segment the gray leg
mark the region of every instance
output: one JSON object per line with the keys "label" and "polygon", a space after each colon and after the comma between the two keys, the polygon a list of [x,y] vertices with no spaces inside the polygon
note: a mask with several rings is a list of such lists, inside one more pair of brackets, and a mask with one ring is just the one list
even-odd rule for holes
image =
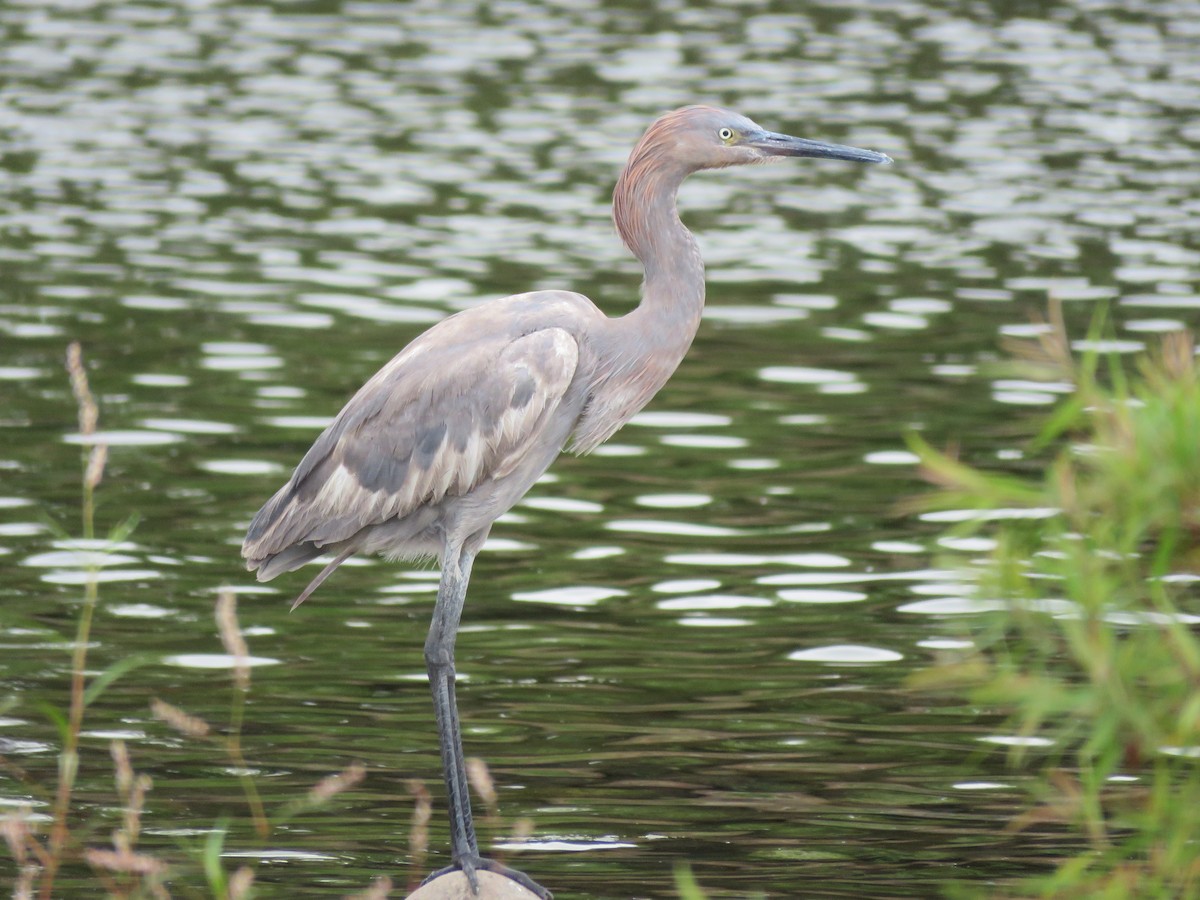
{"label": "gray leg", "polygon": [[437,723],[443,769],[449,804],[452,866],[428,876],[427,882],[449,871],[460,870],[467,876],[474,893],[478,893],[477,869],[489,870],[514,880],[544,900],[551,900],[551,894],[523,873],[502,866],[480,856],[472,816],[455,692],[454,650],[456,637],[475,553],[457,548],[449,548],[446,553],[430,629],[425,645],[425,656]]}
{"label": "gray leg", "polygon": [[[455,548],[446,555],[431,624],[424,651],[435,710],[444,775],[448,794],[453,861],[479,856],[473,824],[455,694],[455,676],[454,653],[456,637],[474,557]],[[474,880],[473,873],[467,874]]]}

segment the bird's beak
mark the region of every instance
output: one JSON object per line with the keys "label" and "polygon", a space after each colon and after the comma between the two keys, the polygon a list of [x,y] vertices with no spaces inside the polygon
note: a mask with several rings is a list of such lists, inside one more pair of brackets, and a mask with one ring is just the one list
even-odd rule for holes
{"label": "bird's beak", "polygon": [[747,142],[766,156],[781,157],[797,157],[826,158],[868,163],[891,163],[892,159],[884,153],[842,145],[811,140],[765,131],[750,138]]}

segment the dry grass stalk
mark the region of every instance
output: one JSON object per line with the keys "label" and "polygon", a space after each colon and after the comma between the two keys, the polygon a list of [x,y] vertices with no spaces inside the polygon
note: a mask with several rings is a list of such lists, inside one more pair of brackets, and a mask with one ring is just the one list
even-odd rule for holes
{"label": "dry grass stalk", "polygon": [[[56,874],[62,862],[69,837],[69,817],[72,795],[79,766],[79,740],[84,714],[87,647],[95,608],[98,601],[98,583],[94,565],[89,565],[84,590],[84,601],[78,620],[71,664],[70,700],[59,763],[51,827],[43,849],[40,844],[35,844],[43,871],[38,888],[40,900],[51,900]],[[66,367],[77,406],[80,431],[85,439],[96,435],[98,409],[90,389],[79,343],[73,341],[68,347]],[[100,444],[91,447],[83,483],[81,519],[84,539],[91,540],[94,536],[94,493],[103,473],[107,452]]]}
{"label": "dry grass stalk", "polygon": [[222,644],[232,658],[235,687],[229,732],[225,742],[227,753],[234,764],[242,773],[239,777],[251,809],[255,830],[263,840],[270,834],[271,826],[241,748],[241,729],[245,711],[245,703],[250,687],[249,651],[238,623],[236,609],[236,596],[232,590],[226,588],[221,590],[215,608],[215,618]]}
{"label": "dry grass stalk", "polygon": [[132,843],[136,843],[140,833],[140,820],[144,807],[146,793],[151,789],[153,782],[149,775],[139,774],[135,779],[125,809],[125,829],[129,839]]}
{"label": "dry grass stalk", "polygon": [[242,900],[251,896],[251,890],[254,879],[254,873],[251,868],[244,866],[239,868],[229,880],[227,893],[229,900]]}
{"label": "dry grass stalk", "polygon": [[0,821],[0,831],[3,835],[11,856],[18,866],[24,866],[28,861],[28,848],[34,839],[25,817],[28,811],[24,809],[18,814],[7,816]]}
{"label": "dry grass stalk", "polygon": [[469,783],[484,802],[490,813],[494,815],[497,811],[498,801],[495,785],[485,761],[477,756],[465,760],[466,771]]}
{"label": "dry grass stalk", "polygon": [[532,818],[525,817],[516,820],[512,824],[508,843],[518,844],[525,843],[532,838],[534,831],[534,823]]}
{"label": "dry grass stalk", "polygon": [[[66,363],[73,394],[77,402],[80,433],[86,438],[95,434],[98,421],[98,408],[90,389],[86,372],[82,359],[81,345],[77,342],[72,342],[68,347]],[[103,444],[94,444],[90,451],[85,476],[85,486],[93,491],[101,481],[107,458],[107,446]]]}
{"label": "dry grass stalk", "polygon": [[428,825],[432,812],[432,800],[429,792],[420,780],[410,779],[406,785],[415,802],[412,815],[409,839],[410,854],[413,862],[411,872],[420,872],[424,867],[424,859],[428,845]]}
{"label": "dry grass stalk", "polygon": [[31,849],[39,858],[44,852],[29,827],[27,819],[29,808],[23,808],[17,812],[0,819],[0,829],[17,869],[17,878],[13,885],[12,900],[32,900],[37,877],[43,867],[31,856]]}
{"label": "dry grass stalk", "polygon": [[81,347],[78,342],[72,342],[67,349],[66,367],[70,378],[72,391],[77,403],[79,427],[82,435],[89,436],[95,433],[98,420],[98,410],[89,386],[87,375],[83,364]]}
{"label": "dry grass stalk", "polygon": [[101,482],[107,459],[108,448],[106,444],[95,444],[89,454],[88,464],[85,473],[85,483],[88,488],[94,490]]}
{"label": "dry grass stalk", "polygon": [[336,795],[349,789],[362,782],[365,777],[366,769],[361,763],[353,763],[340,772],[323,779],[311,788],[308,794],[308,801],[314,804],[324,803]]}
{"label": "dry grass stalk", "polygon": [[227,652],[233,657],[235,682],[240,690],[245,691],[249,689],[250,681],[248,648],[239,628],[236,613],[236,597],[232,590],[222,589],[216,605],[216,620],[222,642]]}
{"label": "dry grass stalk", "polygon": [[1164,335],[1158,352],[1158,364],[1170,379],[1176,381],[1193,381],[1196,376],[1196,351],[1193,335],[1188,331],[1179,331]]}
{"label": "dry grass stalk", "polygon": [[115,780],[119,796],[124,800],[128,799],[134,780],[134,774],[125,742],[119,739],[111,741],[110,748],[110,754],[114,762]]}
{"label": "dry grass stalk", "polygon": [[1070,341],[1064,321],[1061,303],[1051,298],[1046,318],[1036,314],[1031,317],[1033,325],[1044,327],[1034,340],[1026,338],[1007,338],[1002,341],[1005,350],[1013,356],[1042,370],[1046,378],[1061,378],[1073,383],[1077,381],[1077,363],[1071,350]]}
{"label": "dry grass stalk", "polygon": [[187,737],[200,738],[208,736],[211,730],[207,722],[200,718],[186,713],[174,706],[160,699],[156,698],[151,701],[151,709],[154,716]]}
{"label": "dry grass stalk", "polygon": [[166,864],[159,860],[144,854],[139,854],[126,850],[110,850],[87,848],[84,852],[85,860],[94,868],[112,872],[144,876],[165,874],[167,868]]}
{"label": "dry grass stalk", "polygon": [[13,896],[13,900],[32,900],[33,896],[34,881],[37,870],[31,867],[25,867],[20,870],[17,881],[14,885]]}
{"label": "dry grass stalk", "polygon": [[114,762],[117,791],[124,804],[124,831],[114,838],[114,845],[119,848],[135,846],[140,832],[140,819],[144,807],[145,795],[152,785],[152,781],[146,774],[138,775],[133,771],[126,745],[122,740],[114,740],[109,747]]}

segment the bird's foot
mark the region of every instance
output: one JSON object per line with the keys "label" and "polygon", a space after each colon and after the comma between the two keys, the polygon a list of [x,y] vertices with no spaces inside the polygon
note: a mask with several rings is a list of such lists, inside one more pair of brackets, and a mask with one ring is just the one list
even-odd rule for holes
{"label": "bird's foot", "polygon": [[488,871],[511,880],[533,893],[541,900],[552,900],[552,894],[521,871],[507,867],[493,860],[476,855],[461,857],[449,866],[430,874],[421,884],[427,884],[446,874],[461,870],[466,876],[471,886],[473,893],[478,894],[479,887],[476,871]]}

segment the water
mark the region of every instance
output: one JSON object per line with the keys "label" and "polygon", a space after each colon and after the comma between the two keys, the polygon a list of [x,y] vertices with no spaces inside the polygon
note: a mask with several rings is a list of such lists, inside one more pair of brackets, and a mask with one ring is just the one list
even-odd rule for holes
{"label": "water", "polygon": [[[1037,333],[1030,320],[1055,296],[1079,335],[1099,302],[1109,302],[1123,353],[1196,318],[1200,305],[1199,8],[1195,3],[908,4],[542,4],[107,2],[29,0],[0,9],[0,171],[5,182],[0,220],[0,559],[0,668],[9,698],[0,718],[3,754],[50,785],[55,734],[37,704],[62,703],[85,554],[107,551],[91,663],[98,670],[135,653],[147,658],[89,710],[80,803],[97,847],[116,822],[106,743],[123,736],[139,769],[154,776],[142,846],[172,858],[227,814],[241,815],[239,788],[220,752],[172,733],[148,713],[154,696],[218,723],[227,721],[229,672],[210,614],[219,586],[235,586],[255,666],[244,748],[270,810],[356,759],[369,766],[365,785],[326,808],[290,819],[261,847],[240,824],[227,840],[231,868],[255,856],[262,896],[338,896],[386,873],[405,883],[411,778],[424,779],[437,798],[428,865],[441,865],[447,841],[420,650],[432,600],[432,572],[373,562],[346,566],[296,614],[285,613],[303,575],[255,588],[236,552],[248,520],[351,391],[417,332],[452,311],[496,295],[542,287],[578,288],[616,314],[635,302],[639,273],[608,225],[608,194],[631,143],[658,111],[695,101],[723,102],[776,129],[883,150],[897,159],[889,168],[808,162],[696,177],[681,202],[709,262],[709,310],[691,356],[649,410],[589,459],[564,459],[502,523],[479,563],[458,651],[467,751],[490,762],[508,826],[481,825],[484,843],[506,843],[513,819],[532,819],[533,844],[508,856],[562,896],[673,897],[671,865],[688,860],[713,896],[930,897],[955,878],[978,888],[1046,866],[1071,840],[1051,830],[1003,831],[1023,798],[1023,776],[1006,769],[1007,736],[996,714],[903,689],[906,677],[960,644],[962,619],[981,607],[938,562],[945,521],[899,513],[896,501],[921,490],[902,436],[914,428],[972,461],[1022,470],[1021,441],[1062,386],[1023,382],[996,366],[1004,339]],[[77,533],[79,438],[61,359],[69,339],[82,340],[111,452],[97,513],[105,529],[136,513],[139,527],[117,547],[79,547],[60,535]],[[35,790],[2,774],[0,802],[39,801]],[[70,868],[62,896],[94,896],[91,876]]]}

